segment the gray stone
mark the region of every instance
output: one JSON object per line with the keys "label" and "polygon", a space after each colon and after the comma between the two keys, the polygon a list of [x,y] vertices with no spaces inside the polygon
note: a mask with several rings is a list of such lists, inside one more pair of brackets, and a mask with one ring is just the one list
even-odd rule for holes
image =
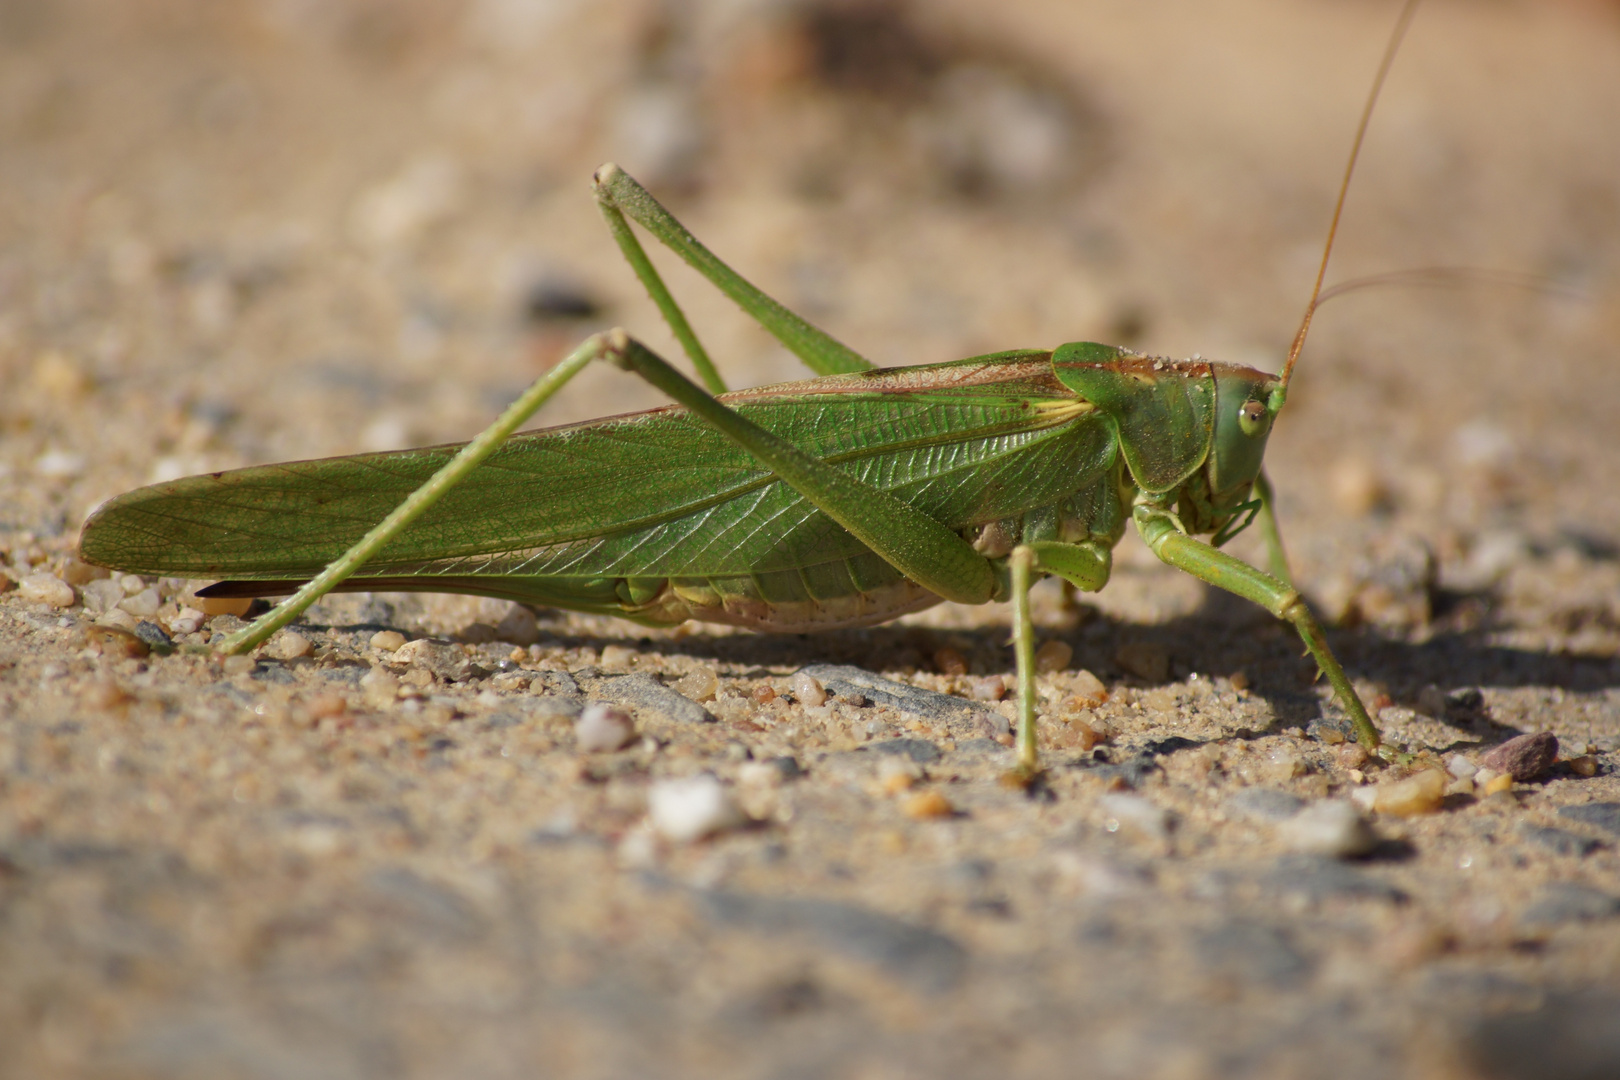
{"label": "gray stone", "polygon": [[886,706],[911,715],[927,719],[972,724],[977,730],[983,716],[992,715],[999,719],[999,715],[964,699],[895,682],[851,665],[816,664],[803,667],[801,672],[815,678],[825,688],[829,695],[860,696],[877,706]]}
{"label": "gray stone", "polygon": [[137,623],[133,631],[136,637],[158,650],[171,650],[174,646],[173,640],[163,628],[158,624],[149,620],[142,620]]}
{"label": "gray stone", "polygon": [[1252,787],[1241,790],[1226,800],[1226,808],[1231,815],[1241,819],[1267,823],[1276,823],[1292,817],[1301,811],[1305,805],[1304,800],[1287,792],[1271,788]]}
{"label": "gray stone", "polygon": [[942,756],[938,746],[930,740],[919,738],[898,738],[868,743],[866,749],[870,752],[904,757],[917,764],[927,764],[938,760]]}
{"label": "gray stone", "polygon": [[1595,826],[1616,835],[1620,835],[1620,802],[1594,802],[1578,805],[1561,807],[1558,812],[1560,817],[1583,824]]}
{"label": "gray stone", "polygon": [[715,722],[717,718],[701,705],[687,698],[645,673],[603,678],[591,682],[589,686],[590,697],[650,713],[672,722],[687,724]]}
{"label": "gray stone", "polygon": [[541,684],[548,691],[554,694],[578,697],[584,695],[580,685],[573,675],[566,672],[554,671],[540,671],[535,674],[534,681]]}
{"label": "gray stone", "polygon": [[843,902],[811,898],[777,898],[714,890],[694,893],[704,916],[715,925],[741,927],[765,934],[797,935],[833,952],[872,965],[916,989],[929,994],[945,992],[960,984],[970,959],[966,949],[949,936],[876,911]]}
{"label": "gray stone", "polygon": [[1572,922],[1595,921],[1620,915],[1620,898],[1596,888],[1569,882],[1558,882],[1547,886],[1538,894],[1538,898],[1520,916],[1520,924],[1529,927],[1547,927]]}
{"label": "gray stone", "polygon": [[1603,843],[1595,839],[1555,827],[1539,826],[1526,823],[1521,825],[1518,831],[1525,840],[1555,854],[1570,856],[1586,856],[1601,848]]}
{"label": "gray stone", "polygon": [[1009,757],[1013,754],[1013,749],[988,738],[975,738],[957,742],[954,757],[968,759],[979,759]]}

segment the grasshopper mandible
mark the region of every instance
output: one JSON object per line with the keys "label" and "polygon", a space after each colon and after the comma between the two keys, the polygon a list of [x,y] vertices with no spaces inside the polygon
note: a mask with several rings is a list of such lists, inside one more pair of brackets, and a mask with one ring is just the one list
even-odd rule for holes
{"label": "grasshopper mandible", "polygon": [[[701,388],[620,329],[589,337],[471,443],[238,469],[149,486],[111,499],[90,514],[79,543],[85,561],[132,573],[225,579],[201,595],[296,595],[219,646],[230,653],[254,647],[330,590],[456,592],[616,616],[654,626],[696,619],[788,632],[875,624],[947,599],[965,603],[1012,600],[1018,688],[1017,743],[1021,769],[1037,769],[1034,650],[1027,592],[1037,574],[1060,577],[1084,592],[1102,589],[1128,519],[1160,560],[1261,605],[1295,628],[1351,718],[1361,745],[1378,751],[1380,735],[1288,574],[1261,460],[1317,303],[1348,186],[1373,107],[1418,0],[1406,0],[1363,110],[1309,305],[1280,375],[1208,360],[1170,361],[1090,342],[1003,352],[946,363],[882,370],[755,288],[702,245],[639,184],[611,163],[595,173],[595,196],[612,235],[704,382]],[[631,219],[683,258],[817,373],[814,379],[730,393],[630,227]],[[677,405],[517,435],[515,430],[574,375],[597,359],[640,374]],[[1218,549],[1256,518],[1268,543],[1269,574]]]}

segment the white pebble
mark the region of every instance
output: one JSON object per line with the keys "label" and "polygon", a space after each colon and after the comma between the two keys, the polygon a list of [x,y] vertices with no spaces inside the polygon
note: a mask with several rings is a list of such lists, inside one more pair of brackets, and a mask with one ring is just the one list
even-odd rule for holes
{"label": "white pebble", "polygon": [[97,625],[105,626],[133,632],[140,620],[119,608],[115,607],[100,616],[95,620]]}
{"label": "white pebble", "polygon": [[593,703],[584,708],[574,726],[577,750],[582,753],[611,752],[621,749],[637,738],[634,726],[629,716],[621,710],[599,703]]}
{"label": "white pebble", "polygon": [[621,670],[629,668],[636,655],[634,650],[625,646],[613,644],[602,648],[600,664],[603,668],[611,670]]}
{"label": "white pebble", "polygon": [[284,630],[276,635],[269,645],[269,651],[273,657],[283,660],[292,660],[307,656],[314,650],[310,640],[301,634],[290,630]]}
{"label": "white pebble", "polygon": [[171,621],[170,628],[171,633],[178,635],[193,633],[199,630],[206,621],[207,617],[203,612],[191,607],[182,607],[176,618]]}
{"label": "white pebble", "polygon": [[116,608],[124,598],[125,593],[117,581],[110,579],[98,579],[86,583],[80,590],[87,613],[93,616],[98,616]]}
{"label": "white pebble", "polygon": [[1446,759],[1447,770],[1452,777],[1460,780],[1474,778],[1479,771],[1479,769],[1472,760],[1459,752]]}
{"label": "white pebble", "polygon": [[1277,828],[1278,835],[1291,850],[1302,853],[1342,858],[1364,855],[1376,845],[1377,837],[1355,806],[1348,802],[1339,800],[1325,800],[1308,806],[1292,817],[1280,823]]}
{"label": "white pebble", "polygon": [[228,675],[248,674],[256,668],[256,661],[252,656],[244,655],[231,655],[224,658],[222,662],[222,669]]}
{"label": "white pebble", "polygon": [[149,618],[156,615],[161,605],[161,599],[157,589],[148,587],[134,594],[126,596],[118,605],[121,609],[138,618]]}
{"label": "white pebble", "polygon": [[369,640],[369,647],[377,651],[392,653],[400,649],[406,642],[404,635],[398,631],[384,630],[373,634]]}
{"label": "white pebble", "polygon": [[71,607],[76,599],[74,589],[65,581],[53,574],[41,571],[26,575],[20,583],[19,590],[21,597],[26,600],[44,603],[57,608]]}
{"label": "white pebble", "polygon": [[84,456],[60,449],[52,449],[44,452],[34,461],[34,470],[40,477],[48,479],[68,479],[79,476],[85,471],[86,463]]}
{"label": "white pebble", "polygon": [[691,842],[743,824],[745,820],[718,778],[705,774],[689,778],[665,780],[654,784],[648,794],[650,820],[655,830],[666,839],[681,843]]}
{"label": "white pebble", "polygon": [[146,588],[146,583],[139,575],[128,574],[120,576],[117,580],[125,596],[133,596]]}
{"label": "white pebble", "polygon": [[790,689],[796,699],[805,706],[816,707],[824,705],[827,699],[827,695],[821,683],[813,677],[801,671],[793,675],[790,684]]}

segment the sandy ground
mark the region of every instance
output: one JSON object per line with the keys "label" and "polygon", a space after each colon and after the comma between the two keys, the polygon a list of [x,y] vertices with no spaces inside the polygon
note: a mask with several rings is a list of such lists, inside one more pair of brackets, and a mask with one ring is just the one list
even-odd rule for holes
{"label": "sandy ground", "polygon": [[[1339,716],[1282,628],[1122,544],[1110,588],[1077,609],[1043,585],[1037,615],[1059,669],[1042,678],[1048,781],[1030,792],[1002,785],[1006,610],[945,607],[868,631],[763,638],[697,625],[670,632],[462,598],[340,597],[254,662],[130,652],[94,625],[153,623],[184,640],[185,582],[102,578],[72,558],[79,522],[100,499],[153,480],[233,466],[466,438],[586,332],[618,323],[676,355],[596,216],[587,180],[609,158],[643,179],[715,250],[791,306],[884,364],[1083,339],[1275,366],[1299,318],[1357,111],[1394,13],[1385,2],[657,3],[651,0],[5,2],[0,28],[0,1075],[117,1077],[930,1076],[1597,1078],[1620,1073],[1620,362],[1620,10],[1612,2],[1433,2],[1422,8],[1373,126],[1330,280],[1439,266],[1512,272],[1534,287],[1470,279],[1360,291],[1324,307],[1268,458],[1298,575],[1390,739],[1443,761],[1530,731],[1554,731],[1564,760],[1540,779],[1491,794],[1457,783],[1436,814],[1371,817],[1380,842],[1355,861],[1302,852],[1292,812],[1400,780],[1338,745]],[[797,377],[793,360],[684,268],[657,256],[734,386]],[[669,780],[712,775],[750,823],[689,844],[650,829],[647,806]],[[604,370],[583,376],[543,417],[558,423],[659,403],[627,376]],[[618,700],[638,727],[627,750],[580,754],[572,717],[588,698]],[[820,670],[833,699],[813,706],[792,677],[803,665],[854,665],[892,681],[855,686]],[[390,653],[384,630],[429,643]],[[1075,717],[1110,736],[1088,749]]]}

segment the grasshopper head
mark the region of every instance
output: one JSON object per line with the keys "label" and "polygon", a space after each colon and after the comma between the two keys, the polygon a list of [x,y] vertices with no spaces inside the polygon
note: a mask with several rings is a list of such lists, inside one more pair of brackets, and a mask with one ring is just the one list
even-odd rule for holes
{"label": "grasshopper head", "polygon": [[1268,435],[1284,396],[1277,377],[1243,366],[1207,361],[1173,361],[1141,356],[1092,342],[1066,343],[1052,354],[1054,371],[1061,382],[1106,415],[1117,431],[1120,449],[1137,488],[1148,496],[1177,503],[1181,520],[1190,533],[1228,535],[1245,521],[1253,485],[1259,474]]}
{"label": "grasshopper head", "polygon": [[1275,376],[1235,365],[1214,365],[1216,407],[1210,448],[1205,468],[1210,504],[1218,521],[1228,518],[1250,498],[1250,491],[1260,472],[1266,444],[1273,422],[1283,403],[1283,396]]}

